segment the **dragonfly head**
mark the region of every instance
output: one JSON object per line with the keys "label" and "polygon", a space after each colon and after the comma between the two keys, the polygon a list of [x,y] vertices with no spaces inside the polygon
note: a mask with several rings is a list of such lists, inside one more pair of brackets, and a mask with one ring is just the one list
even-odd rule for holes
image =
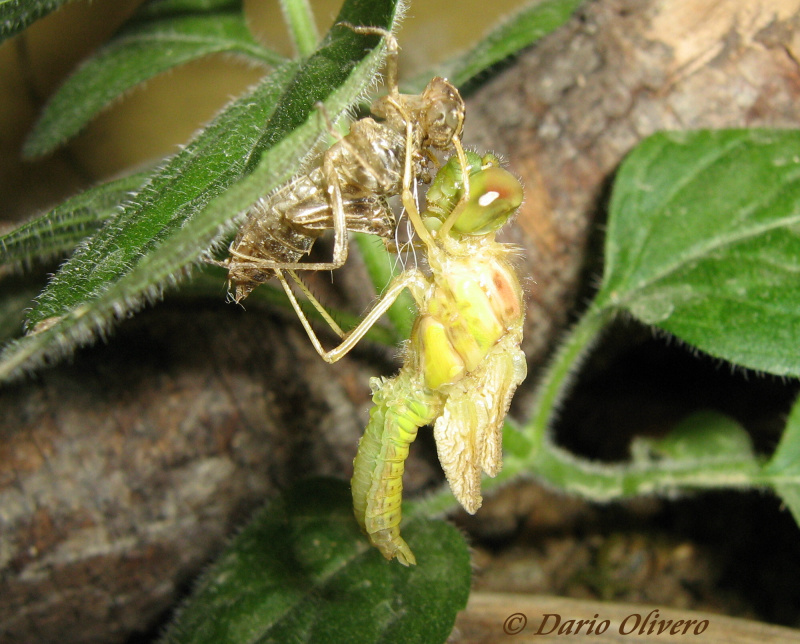
{"label": "dragonfly head", "polygon": [[518,179],[501,167],[496,156],[489,154],[482,157],[468,150],[466,154],[470,176],[470,195],[467,201],[459,205],[463,192],[463,176],[458,159],[455,155],[441,168],[427,193],[427,210],[425,214],[426,226],[437,231],[451,214],[456,217],[450,230],[458,235],[475,236],[485,235],[501,228],[522,203],[523,189]]}

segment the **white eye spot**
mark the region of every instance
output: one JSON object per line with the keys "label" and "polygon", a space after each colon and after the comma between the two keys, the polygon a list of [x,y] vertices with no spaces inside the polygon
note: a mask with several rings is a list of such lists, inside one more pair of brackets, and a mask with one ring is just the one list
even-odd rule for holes
{"label": "white eye spot", "polygon": [[500,195],[497,191],[490,191],[483,194],[478,200],[478,204],[483,207],[488,206],[494,202]]}

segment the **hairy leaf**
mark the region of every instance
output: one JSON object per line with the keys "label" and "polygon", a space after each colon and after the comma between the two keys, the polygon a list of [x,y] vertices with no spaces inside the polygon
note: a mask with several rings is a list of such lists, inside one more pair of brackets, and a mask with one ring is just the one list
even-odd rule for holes
{"label": "hairy leaf", "polygon": [[119,210],[121,204],[140,189],[149,176],[147,172],[135,174],[99,185],[75,196],[43,215],[32,220],[0,238],[0,264],[27,265],[36,260],[43,261],[71,252],[79,242],[95,232],[104,222]]}
{"label": "hairy leaf", "polygon": [[0,42],[13,35],[23,30],[32,23],[71,0],[0,0]]}
{"label": "hairy leaf", "polygon": [[[261,196],[292,176],[323,130],[315,105],[321,101],[334,118],[354,103],[375,75],[382,56],[369,48],[379,41],[378,37],[359,35],[344,27],[334,27],[316,54],[298,68],[290,62],[280,67],[269,79],[227,108],[196,140],[167,162],[138,195],[126,205],[111,225],[104,227],[66,263],[54,277],[28,318],[28,328],[36,333],[8,346],[0,358],[0,379],[16,375],[49,357],[70,352],[76,344],[89,342],[97,329],[102,329],[141,306],[146,297],[159,296],[165,286],[177,282],[208,245],[219,242],[231,228],[236,218]],[[395,4],[389,1],[365,4],[351,0],[344,5],[338,21],[392,27]]]}
{"label": "hairy leaf", "polygon": [[394,642],[444,642],[452,629],[457,612],[465,607],[470,585],[470,562],[466,545],[458,530],[443,522],[418,520],[403,529],[418,557],[419,565],[408,568],[385,560],[360,533],[353,515],[348,485],[333,479],[317,479],[300,483],[256,515],[203,577],[162,641],[169,644],[187,643],[294,642],[363,643]]}
{"label": "hairy leaf", "polygon": [[626,310],[642,321],[665,330],[708,353],[740,365],[781,375],[800,374],[800,163],[798,131],[730,130],[656,134],[645,141],[623,162],[613,191],[606,242],[604,280],[594,306]]}
{"label": "hairy leaf", "polygon": [[23,154],[28,158],[45,155],[76,134],[103,109],[136,85],[174,67],[213,53],[225,52],[243,55],[250,60],[262,63],[276,64],[284,61],[281,57],[265,49],[253,39],[245,23],[240,0],[197,13],[158,13],[150,19],[137,15],[103,47],[76,70],[51,98],[25,144]]}

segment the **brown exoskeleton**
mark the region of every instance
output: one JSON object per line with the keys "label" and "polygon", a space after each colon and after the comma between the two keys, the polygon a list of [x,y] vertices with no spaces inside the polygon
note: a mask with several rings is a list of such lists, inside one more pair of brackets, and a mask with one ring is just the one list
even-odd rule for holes
{"label": "brown exoskeleton", "polygon": [[[303,288],[295,270],[331,270],[344,265],[348,255],[347,230],[366,232],[391,240],[395,231],[395,218],[388,201],[392,196],[411,194],[417,181],[430,182],[432,165],[436,160],[432,151],[445,151],[454,146],[459,150],[465,110],[463,101],[456,88],[445,79],[436,76],[419,95],[400,94],[397,81],[398,43],[391,33],[375,27],[359,27],[340,22],[357,33],[377,34],[385,37],[388,50],[386,80],[390,91],[373,102],[371,113],[382,121],[367,117],[353,122],[348,133],[322,154],[314,167],[253,206],[229,250],[230,255],[222,264],[228,268],[229,283],[234,289],[234,299],[239,303],[257,286],[275,275],[288,290],[284,270]],[[333,257],[330,262],[301,262],[316,240],[326,228],[334,231]]]}

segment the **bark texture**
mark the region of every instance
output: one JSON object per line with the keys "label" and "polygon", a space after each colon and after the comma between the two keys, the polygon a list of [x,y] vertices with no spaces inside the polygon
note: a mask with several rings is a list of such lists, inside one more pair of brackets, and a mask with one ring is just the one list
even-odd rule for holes
{"label": "bark texture", "polygon": [[335,380],[308,343],[301,329],[260,312],[166,304],[125,324],[107,344],[81,353],[73,364],[42,372],[38,380],[0,391],[3,426],[0,445],[0,563],[0,642],[38,641],[99,642],[121,641],[152,624],[251,512],[291,481],[310,473],[347,477],[369,403],[368,372],[352,360],[340,363]]}
{"label": "bark texture", "polygon": [[[283,323],[262,311],[184,304],[163,305],[124,324],[106,345],[81,352],[73,363],[44,371],[35,379],[0,392],[0,641],[121,642],[156,623],[231,532],[265,499],[295,479],[312,473],[347,477],[369,404],[368,377],[387,364],[364,352],[331,368],[316,356],[296,323]],[[737,0],[599,0],[588,3],[570,23],[483,87],[468,103],[467,143],[502,153],[526,184],[526,201],[509,238],[524,247],[521,269],[530,274],[526,350],[533,364],[529,384],[569,319],[586,273],[586,249],[615,168],[636,143],[656,130],[760,126],[795,127],[799,124],[800,0],[744,3]],[[406,488],[420,488],[439,476],[430,461],[413,455],[406,472]]]}

